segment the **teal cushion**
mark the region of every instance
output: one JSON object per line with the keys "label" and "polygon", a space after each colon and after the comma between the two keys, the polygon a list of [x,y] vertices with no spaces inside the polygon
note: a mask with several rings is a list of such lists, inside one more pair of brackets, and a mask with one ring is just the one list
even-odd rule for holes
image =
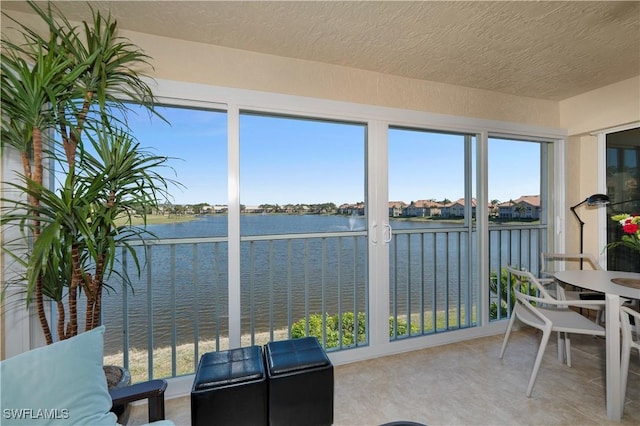
{"label": "teal cushion", "polygon": [[54,344],[35,349],[6,360],[0,363],[0,425],[67,425],[71,424],[84,425],[116,425],[116,416],[109,412],[112,405],[103,368],[103,345],[104,325],[93,330]]}

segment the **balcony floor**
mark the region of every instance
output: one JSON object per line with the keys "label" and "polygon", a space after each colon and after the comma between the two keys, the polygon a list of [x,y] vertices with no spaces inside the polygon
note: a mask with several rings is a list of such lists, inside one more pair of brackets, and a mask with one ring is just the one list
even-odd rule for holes
{"label": "balcony floor", "polygon": [[[547,348],[531,398],[524,395],[540,337],[535,331],[527,327],[512,334],[504,360],[498,359],[502,336],[493,336],[335,367],[334,425],[376,425],[399,420],[414,421],[430,425],[451,424],[513,424],[531,425],[546,424],[599,425],[612,424],[633,425],[640,424],[640,359],[636,353],[632,354],[624,414],[621,423],[609,421],[606,416],[604,372],[604,338],[572,335],[572,368],[559,363],[554,333]],[[178,425],[190,425],[190,401],[188,396],[167,401],[166,416]],[[128,425],[139,425],[146,422],[146,406],[135,406]]]}

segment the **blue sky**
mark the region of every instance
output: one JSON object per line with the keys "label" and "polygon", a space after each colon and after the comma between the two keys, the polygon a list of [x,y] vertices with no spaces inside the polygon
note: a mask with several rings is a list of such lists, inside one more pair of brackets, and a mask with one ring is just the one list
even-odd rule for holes
{"label": "blue sky", "polygon": [[[365,196],[364,181],[366,127],[361,125],[242,114],[240,124],[240,189],[241,203],[246,205],[333,202],[339,204],[363,201]],[[173,177],[187,188],[172,188],[173,202],[180,204],[194,203],[227,204],[227,169],[226,116],[224,112],[161,107],[160,112],[172,125],[167,124],[156,118],[150,120],[148,114],[130,115],[129,123],[142,146],[153,148],[156,154],[171,157],[170,164],[177,174]],[[458,199],[464,196],[463,136],[392,129],[389,138],[389,197],[391,201],[411,201],[419,199]],[[493,140],[489,144],[489,177],[490,199],[506,200],[539,193],[539,145],[535,143]]]}

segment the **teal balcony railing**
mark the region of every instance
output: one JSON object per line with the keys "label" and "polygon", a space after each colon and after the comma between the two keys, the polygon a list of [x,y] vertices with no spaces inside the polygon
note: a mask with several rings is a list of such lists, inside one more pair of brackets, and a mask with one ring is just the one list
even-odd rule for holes
{"label": "teal balcony railing", "polygon": [[390,297],[392,321],[399,325],[390,332],[392,340],[470,327],[476,325],[477,286],[472,283],[477,282],[472,272],[474,255],[473,244],[469,242],[470,234],[466,229],[452,227],[433,229],[408,229],[394,230],[394,237],[390,245]]}
{"label": "teal balcony railing", "polygon": [[[104,297],[103,322],[107,327],[105,342],[106,362],[120,364],[130,369],[134,381],[192,374],[202,353],[227,349],[229,334],[229,303],[227,241],[225,237],[155,239],[138,248],[143,273],[139,276],[133,274],[132,260],[122,254],[122,274],[128,274],[132,286],[123,292],[121,278],[113,275],[108,283],[114,290]],[[305,335],[317,335],[328,351],[341,351],[369,345],[369,308],[366,230],[345,232],[249,236],[241,237],[240,293],[241,307],[232,320],[239,321],[243,346]],[[390,244],[389,309],[389,340],[394,341],[476,326],[479,307],[476,271],[475,233],[463,227],[394,230],[394,237]],[[495,226],[490,229],[490,268],[494,276],[508,262],[537,271],[539,254],[546,245],[546,225]],[[499,279],[496,290],[489,296],[492,304],[508,303],[509,292],[501,288]],[[497,320],[509,315],[498,310]]]}

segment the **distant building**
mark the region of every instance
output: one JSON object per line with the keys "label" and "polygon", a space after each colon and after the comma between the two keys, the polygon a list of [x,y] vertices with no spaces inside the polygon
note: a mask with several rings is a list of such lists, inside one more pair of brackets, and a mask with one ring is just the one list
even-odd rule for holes
{"label": "distant building", "polygon": [[531,219],[533,220],[540,219],[540,195],[524,195],[515,200],[510,200],[498,205],[498,217],[502,219]]}
{"label": "distant building", "polygon": [[351,204],[346,203],[338,206],[338,214],[347,215],[365,215],[365,204],[361,203]]}
{"label": "distant building", "polygon": [[389,213],[388,212],[389,217],[398,217],[403,215],[407,205],[405,202],[399,201],[393,201],[388,203]]}
{"label": "distant building", "polygon": [[[441,209],[441,213],[442,217],[451,218],[460,218],[465,216],[465,198],[461,198],[456,201],[446,205]],[[472,198],[471,202],[472,204],[472,217],[476,217],[476,208],[477,202],[475,198]]]}
{"label": "distant building", "polygon": [[419,200],[410,203],[405,210],[405,216],[410,217],[425,217],[440,216],[442,213],[442,209],[443,205],[433,200]]}

